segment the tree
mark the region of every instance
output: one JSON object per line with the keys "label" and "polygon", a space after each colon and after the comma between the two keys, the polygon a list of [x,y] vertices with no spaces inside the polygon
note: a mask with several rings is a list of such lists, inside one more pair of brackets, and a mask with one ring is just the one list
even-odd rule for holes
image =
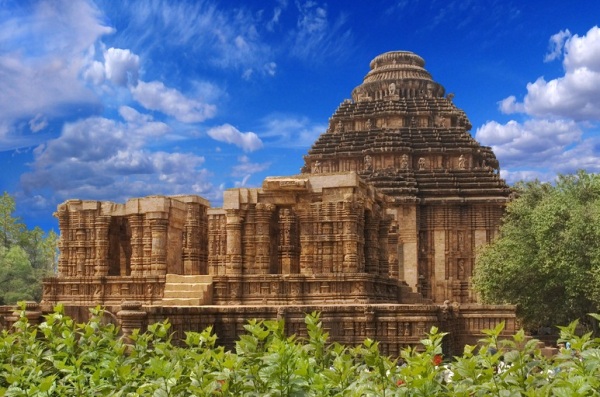
{"label": "tree", "polygon": [[567,323],[575,319],[586,321],[588,313],[597,311],[600,306],[600,176],[581,171],[574,175],[559,175],[555,185],[538,182],[518,183],[515,187],[518,198],[508,205],[498,239],[483,248],[478,255],[473,282],[484,303],[509,303],[517,305],[518,314],[523,321],[524,326],[532,328],[544,325]]}
{"label": "tree", "polygon": [[0,198],[0,304],[13,304],[21,300],[40,300],[42,292],[42,279],[56,272],[57,254],[57,245],[58,237],[54,231],[46,233],[39,227],[30,230],[13,214],[16,208],[15,200],[5,191]]}
{"label": "tree", "polygon": [[8,248],[13,244],[17,243],[21,234],[22,234],[25,229],[25,225],[20,222],[19,219],[13,216],[16,206],[15,200],[5,191],[1,197],[0,195],[0,243],[3,247]]}
{"label": "tree", "polygon": [[0,246],[0,303],[5,304],[11,304],[25,300],[38,300],[41,296],[41,284],[29,260],[26,252],[20,247],[15,245],[8,249]]}

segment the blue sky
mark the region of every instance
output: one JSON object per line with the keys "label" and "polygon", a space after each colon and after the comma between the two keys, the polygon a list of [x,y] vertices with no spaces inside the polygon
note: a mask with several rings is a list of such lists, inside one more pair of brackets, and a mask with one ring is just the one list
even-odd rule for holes
{"label": "blue sky", "polygon": [[58,203],[71,198],[124,201],[129,198],[154,194],[199,194],[220,207],[224,189],[241,186],[258,187],[266,176],[298,174],[303,156],[320,133],[325,131],[329,117],[366,75],[371,60],[380,53],[396,50],[410,50],[423,57],[434,79],[455,95],[454,104],[466,111],[473,125],[472,135],[483,144],[492,146],[500,161],[502,175],[510,183],[523,179],[551,180],[559,173],[600,171],[600,3],[596,0],[478,0],[326,1],[286,0],[224,1],[0,0],[0,191],[7,191],[17,199],[17,214],[31,227],[58,228],[52,214]]}

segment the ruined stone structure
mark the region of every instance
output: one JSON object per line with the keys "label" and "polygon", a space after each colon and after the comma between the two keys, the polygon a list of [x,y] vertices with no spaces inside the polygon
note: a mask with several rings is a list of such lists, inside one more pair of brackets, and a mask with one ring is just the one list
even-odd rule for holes
{"label": "ruined stone structure", "polygon": [[451,94],[444,96],[445,91],[424,68],[424,60],[411,52],[390,52],[378,56],[371,62],[369,71],[362,84],[352,91],[352,100],[344,101],[331,118],[327,132],[321,135],[305,157],[304,173],[317,174],[352,171],[393,199],[391,206],[396,221],[393,233],[397,243],[397,251],[391,252],[397,259],[399,277],[428,298],[441,303],[448,299],[457,302],[476,302],[470,286],[476,247],[494,239],[510,191],[503,180],[499,178],[499,164],[490,148],[479,145],[469,134],[471,125],[464,112],[453,104]]}
{"label": "ruined stone structure", "polygon": [[402,347],[416,344],[433,324],[450,332],[448,347],[474,342],[482,330],[505,320],[508,333],[515,329],[515,316],[513,307],[475,305],[469,286],[476,246],[493,238],[509,191],[497,174],[498,164],[490,149],[481,146],[469,136],[469,122],[423,68],[423,60],[410,52],[395,52],[376,56],[362,85],[353,90],[353,101],[345,101],[332,117],[329,129],[318,139],[307,155],[302,175],[266,178],[261,188],[238,188],[225,191],[222,208],[211,208],[206,200],[197,196],[155,196],[131,199],[123,204],[94,201],[69,200],[59,206],[60,246],[59,275],[44,281],[43,309],[61,303],[81,317],[86,307],[102,304],[118,318],[125,331],[169,318],[178,335],[212,325],[224,344],[231,345],[250,318],[285,318],[289,332],[304,333],[303,313],[319,311],[332,338],[344,343],[359,343],[367,337],[378,339],[385,354],[398,354]]}

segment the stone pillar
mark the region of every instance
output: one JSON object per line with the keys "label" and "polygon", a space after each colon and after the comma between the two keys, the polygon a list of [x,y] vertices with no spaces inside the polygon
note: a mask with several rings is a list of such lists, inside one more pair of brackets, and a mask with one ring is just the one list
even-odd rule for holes
{"label": "stone pillar", "polygon": [[418,232],[419,228],[417,222],[417,208],[416,204],[409,203],[397,208],[398,232],[398,239],[399,243],[398,256],[399,266],[398,275],[399,279],[404,280],[416,293],[419,284],[418,261]]}
{"label": "stone pillar", "polygon": [[356,213],[357,209],[352,202],[346,202],[343,208],[342,214],[343,222],[343,231],[341,236],[343,247],[342,273],[353,273],[358,272],[358,263],[359,259],[358,254],[358,246],[359,244],[357,231],[358,227],[357,222],[358,216]]}
{"label": "stone pillar", "polygon": [[95,257],[94,276],[106,276],[108,273],[108,262],[109,240],[109,228],[111,217],[109,216],[97,216],[95,220],[95,250],[96,254]]}
{"label": "stone pillar", "polygon": [[315,246],[314,219],[312,216],[314,212],[312,204],[309,213],[303,212],[299,214],[300,224],[300,249],[299,270],[301,274],[314,274],[315,254]]}
{"label": "stone pillar", "polygon": [[132,233],[131,240],[132,255],[131,256],[131,275],[135,277],[141,277],[143,274],[143,220],[141,215],[137,214],[131,214],[128,218]]}
{"label": "stone pillar", "polygon": [[388,277],[390,276],[390,266],[388,254],[388,233],[391,222],[391,218],[386,217],[380,222],[379,227],[378,239],[379,245],[379,274]]}
{"label": "stone pillar", "polygon": [[297,237],[298,239],[296,218],[295,214],[290,209],[286,208],[281,210],[279,216],[279,227],[280,231],[279,242],[279,259],[281,271],[282,274],[293,274],[299,272]]}
{"label": "stone pillar", "polygon": [[230,275],[242,275],[242,252],[241,241],[242,237],[241,233],[242,225],[242,216],[240,215],[238,210],[227,210],[227,221],[226,225],[227,237],[227,242],[226,269],[225,274]]}
{"label": "stone pillar", "polygon": [[168,218],[168,214],[161,212],[154,213],[148,213],[148,218],[150,219],[150,223],[152,239],[151,260],[151,266],[150,273],[153,275],[165,275],[167,267],[166,260],[167,262],[167,240]]}
{"label": "stone pillar", "polygon": [[199,230],[198,239],[198,247],[199,251],[198,255],[199,265],[199,270],[200,274],[204,275],[208,274],[208,224],[207,207],[203,205],[199,205],[198,218],[199,216],[198,225]]}
{"label": "stone pillar", "polygon": [[433,232],[434,242],[434,268],[432,284],[432,295],[435,301],[441,302],[445,300],[446,296],[446,242],[446,230],[434,230]]}
{"label": "stone pillar", "polygon": [[69,215],[66,204],[61,204],[58,208],[54,215],[58,220],[60,234],[58,242],[59,253],[58,266],[58,275],[63,276],[69,276],[69,237],[70,233],[69,220]]}
{"label": "stone pillar", "polygon": [[255,217],[256,225],[255,240],[256,254],[255,258],[256,274],[270,274],[271,253],[270,248],[271,243],[270,224],[274,207],[272,204],[257,203]]}
{"label": "stone pillar", "polygon": [[121,310],[117,314],[117,318],[119,319],[122,335],[127,343],[132,343],[130,337],[134,330],[138,329],[142,332],[144,331],[147,314],[142,308],[142,303],[135,301],[124,301],[121,305]]}
{"label": "stone pillar", "polygon": [[84,242],[85,240],[84,248],[83,275],[87,276],[91,276],[95,274],[95,265],[93,255],[96,249],[95,244],[95,226],[98,213],[97,210],[97,202],[88,203],[84,202],[82,215],[83,225],[83,229],[85,233]]}
{"label": "stone pillar", "polygon": [[256,221],[255,217],[256,211],[255,205],[247,210],[244,217],[244,221],[242,233],[242,274],[253,274],[258,273],[256,262],[256,254],[257,248],[255,243],[256,233]]}
{"label": "stone pillar", "polygon": [[151,275],[152,253],[152,231],[149,219],[145,216],[143,217],[142,240],[142,250],[143,248],[142,260],[141,275],[146,276]]}
{"label": "stone pillar", "polygon": [[78,227],[75,232],[76,244],[76,250],[75,275],[80,276],[85,276],[86,247],[86,230],[82,227]]}
{"label": "stone pillar", "polygon": [[379,269],[379,258],[378,245],[379,241],[378,237],[379,227],[379,220],[375,210],[368,215],[365,225],[365,250],[366,254],[365,261],[365,272],[371,274],[377,274]]}
{"label": "stone pillar", "polygon": [[184,227],[183,254],[183,270],[186,275],[200,274],[200,249],[199,206],[197,203],[186,203],[186,219]]}
{"label": "stone pillar", "polygon": [[226,253],[226,217],[224,213],[212,213],[208,215],[209,219],[208,226],[208,275],[217,275],[224,274],[224,265],[227,260],[224,260]]}

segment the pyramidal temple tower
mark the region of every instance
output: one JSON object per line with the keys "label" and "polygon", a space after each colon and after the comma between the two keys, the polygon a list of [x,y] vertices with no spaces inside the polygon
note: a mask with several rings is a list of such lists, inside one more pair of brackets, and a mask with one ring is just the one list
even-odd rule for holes
{"label": "pyramidal temple tower", "polygon": [[390,233],[391,246],[390,261],[398,266],[398,277],[424,296],[438,302],[448,299],[465,303],[475,301],[470,285],[477,247],[494,238],[509,195],[509,188],[499,176],[499,164],[490,147],[480,145],[470,134],[471,125],[464,111],[453,105],[452,94],[445,95],[445,88],[433,80],[422,58],[411,52],[395,51],[379,55],[370,62],[370,69],[362,83],[352,91],[352,100],[345,100],[330,118],[329,127],[316,141],[306,156],[302,173],[314,174],[353,171],[392,199],[391,210],[396,221]]}

